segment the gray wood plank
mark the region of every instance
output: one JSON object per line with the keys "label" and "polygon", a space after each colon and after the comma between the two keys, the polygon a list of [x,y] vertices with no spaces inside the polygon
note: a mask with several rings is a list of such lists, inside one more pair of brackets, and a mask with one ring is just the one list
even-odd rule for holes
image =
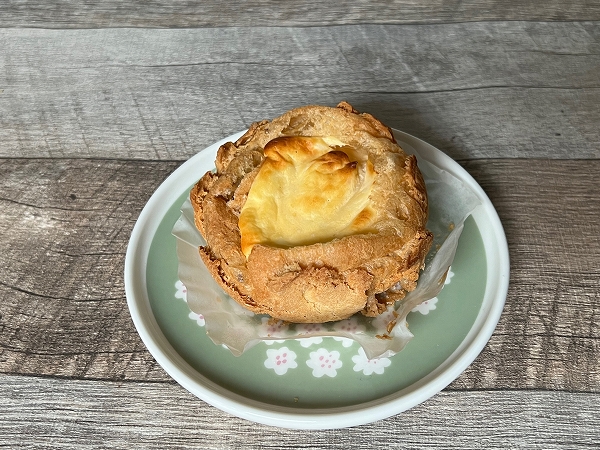
{"label": "gray wood plank", "polygon": [[252,121],[274,117],[293,107],[313,103],[333,105],[343,99],[381,118],[391,126],[420,137],[458,159],[505,157],[600,158],[599,110],[600,96],[600,22],[570,23],[503,22],[389,26],[366,25],[306,28],[226,28],[171,30],[120,29],[86,30],[0,29],[0,68],[0,157],[95,157],[184,160],[211,143],[248,126]]}
{"label": "gray wood plank", "polygon": [[152,449],[225,448],[266,449],[308,448],[347,449],[396,448],[409,449],[438,448],[504,449],[511,448],[546,449],[583,449],[596,447],[600,441],[599,394],[590,394],[520,390],[508,391],[442,392],[412,410],[372,424],[350,428],[307,432],[260,425],[230,416],[194,397],[176,385],[153,383],[116,383],[85,381],[74,381],[8,376],[0,376],[0,390],[3,394],[3,407],[0,411],[0,430],[3,444],[9,448],[48,449],[106,448],[117,449],[145,448]]}
{"label": "gray wood plank", "polygon": [[[516,389],[524,387],[562,389],[568,384],[574,389],[586,390],[590,387],[597,392],[600,385],[600,362],[586,357],[600,351],[600,319],[597,308],[600,297],[600,226],[600,184],[593,173],[600,170],[599,161],[577,162],[570,161],[522,161],[518,166],[511,160],[497,160],[484,162],[464,161],[463,166],[471,173],[489,195],[501,218],[509,244],[511,260],[511,275],[508,300],[498,326],[485,352],[452,387],[457,388],[490,386],[494,383]],[[587,165],[593,171],[579,170],[580,165]]]}
{"label": "gray wood plank", "polygon": [[[125,249],[136,218],[153,191],[180,163],[107,160],[0,159],[0,348],[0,373],[8,373],[111,380],[165,381],[169,379],[145,349],[131,323],[124,298],[122,275]],[[600,293],[600,222],[600,192],[596,175],[600,172],[600,160],[490,160],[470,160],[462,163],[490,195],[506,228],[512,265],[511,284],[505,310],[496,332],[481,355],[452,385],[449,389],[556,389],[568,391],[600,392],[600,330],[597,307]]]}
{"label": "gray wood plank", "polygon": [[1,185],[0,240],[0,311],[1,317],[0,350],[0,365],[5,371],[23,373],[50,373],[66,376],[85,376],[118,379],[127,377],[165,380],[165,376],[145,349],[133,327],[124,296],[123,274],[125,253],[131,231],[143,205],[162,181],[177,167],[179,163],[155,163],[107,161],[89,161],[78,163],[67,160],[56,160],[52,162],[21,160],[14,161],[0,160]]}
{"label": "gray wood plank", "polygon": [[241,3],[229,1],[208,0],[204,1],[197,0],[175,1],[157,0],[152,2],[107,0],[70,1],[66,0],[31,1],[12,1],[2,6],[0,17],[0,27],[94,28],[105,27],[195,27],[238,26],[307,26],[370,23],[383,24],[509,20],[540,20],[544,21],[600,20],[600,5],[594,1],[576,0],[568,3],[555,1],[551,2],[538,0],[527,2],[495,0],[491,1],[471,0],[458,2],[447,0],[430,0],[425,4],[416,0],[366,0],[351,2],[319,2],[312,0],[301,0],[293,2],[281,2],[274,0],[248,0]]}

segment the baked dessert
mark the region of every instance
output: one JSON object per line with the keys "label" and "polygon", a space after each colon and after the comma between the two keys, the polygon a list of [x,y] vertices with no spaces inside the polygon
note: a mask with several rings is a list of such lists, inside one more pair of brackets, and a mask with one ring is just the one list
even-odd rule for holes
{"label": "baked dessert", "polygon": [[219,148],[215,162],[216,170],[205,174],[191,190],[190,199],[194,209],[196,226],[207,242],[198,252],[214,278],[233,299],[253,312],[296,323],[319,323],[344,319],[358,312],[375,317],[414,288],[432,242],[432,234],[426,230],[428,203],[425,186],[414,156],[406,154],[397,144],[390,129],[368,113],[358,113],[349,103],[343,102],[336,107],[307,106],[294,109],[273,120],[254,123],[242,137]]}

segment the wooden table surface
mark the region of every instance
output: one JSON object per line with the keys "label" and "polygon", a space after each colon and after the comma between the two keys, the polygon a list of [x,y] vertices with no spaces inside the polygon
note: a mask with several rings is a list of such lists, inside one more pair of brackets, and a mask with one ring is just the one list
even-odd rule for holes
{"label": "wooden table surface", "polygon": [[[600,1],[488,1],[412,0],[339,2],[251,0],[240,2],[204,1],[32,0],[3,2],[0,11],[0,448],[322,448],[326,449],[367,448],[599,448],[600,437]],[[272,118],[293,107],[313,103],[333,105],[342,100],[436,146],[459,162],[484,187],[505,226],[511,261],[510,286],[503,315],[489,343],[473,364],[442,392],[409,411],[372,424],[346,429],[308,432],[276,429],[235,418],[197,399],[173,381],[147,351],[133,326],[126,303],[123,278],[125,250],[137,217],[152,193],[171,172],[206,146],[261,119]]]}

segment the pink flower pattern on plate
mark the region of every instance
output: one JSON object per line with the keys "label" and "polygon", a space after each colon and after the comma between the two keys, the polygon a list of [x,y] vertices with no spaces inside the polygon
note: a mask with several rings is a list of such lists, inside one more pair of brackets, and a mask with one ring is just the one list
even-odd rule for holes
{"label": "pink flower pattern on plate", "polygon": [[343,337],[336,336],[332,338],[340,343],[341,341],[342,346],[345,348],[351,347],[356,342],[352,339]]}
{"label": "pink flower pattern on plate", "polygon": [[301,338],[297,339],[301,346],[305,348],[307,348],[313,345],[317,345],[322,343],[324,338],[320,337],[308,337],[306,338]]}
{"label": "pink flower pattern on plate", "polygon": [[175,293],[175,297],[187,302],[187,290],[184,284],[179,280],[176,281],[175,286],[176,291]]}
{"label": "pink flower pattern on plate", "polygon": [[323,326],[320,324],[310,323],[306,323],[308,324],[299,324],[297,327],[297,331],[301,334],[307,334],[316,333],[320,332],[324,330]]}
{"label": "pink flower pattern on plate", "polygon": [[359,323],[357,319],[353,317],[339,321],[335,323],[334,328],[335,330],[340,331],[351,333],[355,333],[365,331],[365,327]]}
{"label": "pink flower pattern on plate", "polygon": [[384,358],[368,359],[362,347],[361,347],[357,355],[353,356],[352,359],[355,364],[353,369],[356,373],[362,371],[364,375],[379,374],[383,374],[386,367],[388,367],[391,363],[390,358]]}
{"label": "pink flower pattern on plate", "polygon": [[411,312],[419,312],[424,315],[426,315],[431,311],[436,309],[436,305],[438,301],[437,297],[434,297],[421,303],[411,310]]}
{"label": "pink flower pattern on plate", "polygon": [[[426,315],[431,311],[435,310],[437,307],[438,298],[435,297],[430,299],[423,302],[412,309],[411,312],[418,312],[424,315]],[[451,283],[451,279],[454,277],[454,273],[451,269],[451,267],[449,267],[445,277],[444,285],[447,285]]]}
{"label": "pink flower pattern on plate", "polygon": [[287,347],[282,347],[278,349],[267,349],[267,359],[264,363],[265,367],[273,370],[278,375],[284,375],[289,369],[293,369],[297,367],[296,358],[296,354],[288,349]]}
{"label": "pink flower pattern on plate", "polygon": [[[333,377],[337,376],[337,370],[344,366],[338,351],[330,351],[324,348],[320,348],[316,351],[310,353],[310,358],[306,363],[308,367],[312,369],[312,375],[318,379],[324,376]],[[285,347],[275,349],[267,349],[267,358],[264,363],[265,367],[272,370],[278,375],[285,375],[289,369],[297,368],[296,353]],[[391,363],[389,358],[368,359],[363,349],[359,348],[358,353],[351,358],[354,363],[353,371],[358,372],[362,371],[364,375],[383,374],[385,370]],[[265,335],[272,338],[284,337],[289,327],[285,322],[262,317],[262,325]],[[338,331],[345,331],[351,333],[365,331],[365,327],[354,318],[338,321],[333,327]],[[390,321],[395,319],[394,310],[390,309],[374,319],[373,326],[384,329]],[[431,311],[436,309],[437,298],[432,298],[415,307],[412,311],[426,315]],[[300,324],[297,329],[302,333],[308,334],[317,333],[324,330],[322,324]],[[187,289],[181,281],[177,280],[175,284],[175,298],[181,299],[187,302]],[[301,346],[305,348],[324,342],[322,337],[299,338]],[[188,317],[202,327],[205,326],[205,319],[201,313],[189,312]],[[355,344],[353,340],[341,337],[334,337],[335,341],[340,341],[345,348],[349,347]],[[454,274],[450,267],[445,280],[446,285],[450,283]],[[275,339],[263,342],[269,345],[286,341]]]}
{"label": "pink flower pattern on plate", "polygon": [[188,316],[191,320],[195,320],[198,325],[202,327],[206,326],[205,325],[205,320],[203,315],[202,314],[198,314],[192,311],[188,314]]}
{"label": "pink flower pattern on plate", "polygon": [[340,358],[340,353],[336,351],[331,351],[331,352],[324,348],[320,348],[315,352],[310,352],[310,359],[305,363],[313,370],[312,372],[313,376],[319,378],[325,375],[331,377],[335,377],[337,374],[337,369],[341,368],[343,364]]}
{"label": "pink flower pattern on plate", "polygon": [[261,336],[267,337],[271,338],[284,337],[289,327],[287,323],[282,321],[278,321],[268,317],[263,317],[261,320],[261,325],[262,329]]}

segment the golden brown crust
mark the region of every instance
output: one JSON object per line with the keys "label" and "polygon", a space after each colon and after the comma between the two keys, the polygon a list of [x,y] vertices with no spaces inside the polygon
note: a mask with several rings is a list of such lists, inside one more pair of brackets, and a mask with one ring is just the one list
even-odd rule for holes
{"label": "golden brown crust", "polygon": [[[218,150],[215,173],[207,172],[190,192],[190,199],[194,208],[196,225],[208,244],[200,249],[202,259],[217,282],[239,303],[254,312],[268,314],[275,318],[293,322],[322,322],[344,319],[359,311],[368,316],[380,314],[387,306],[414,289],[432,240],[432,234],[425,229],[428,207],[425,186],[414,156],[407,156],[395,142],[391,130],[369,114],[360,114],[344,101],[336,108],[310,106],[294,109],[271,121],[256,122],[236,143],[227,143]],[[254,180],[265,157],[264,148],[270,141],[283,136],[327,137],[343,142],[357,158],[368,159],[376,174],[369,198],[371,211],[375,212],[376,218],[367,231],[340,237],[323,242],[288,247],[259,242],[253,246],[247,258],[242,251],[239,218]]]}

